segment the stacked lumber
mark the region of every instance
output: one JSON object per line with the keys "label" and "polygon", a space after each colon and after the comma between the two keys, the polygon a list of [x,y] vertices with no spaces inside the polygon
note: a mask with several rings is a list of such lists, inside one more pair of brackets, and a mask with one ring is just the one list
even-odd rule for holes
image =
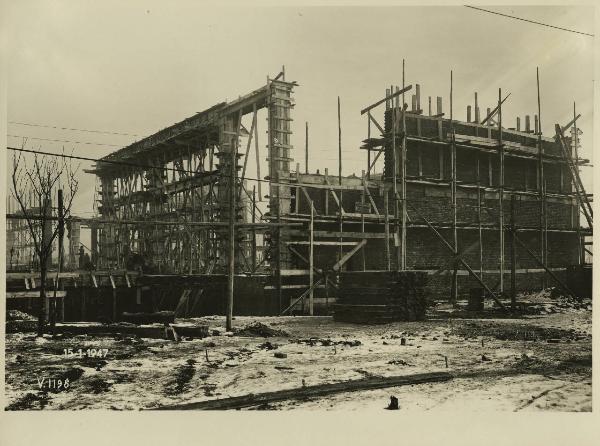
{"label": "stacked lumber", "polygon": [[415,321],[425,319],[427,303],[424,293],[424,287],[426,283],[426,273],[413,271],[369,271],[365,272],[344,272],[340,274],[340,283],[336,305],[334,307],[334,320],[355,323],[385,323],[397,321]]}

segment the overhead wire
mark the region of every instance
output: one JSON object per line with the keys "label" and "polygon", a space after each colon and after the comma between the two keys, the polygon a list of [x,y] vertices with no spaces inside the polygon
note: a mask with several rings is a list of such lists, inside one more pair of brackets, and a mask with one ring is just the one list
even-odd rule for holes
{"label": "overhead wire", "polygon": [[465,7],[483,12],[501,16],[530,23],[568,32],[594,37],[594,34],[587,33],[575,30],[560,27],[548,24],[542,22],[536,21],[502,13],[481,8],[469,5],[464,5]]}
{"label": "overhead wire", "polygon": [[80,141],[64,140],[45,138],[36,137],[20,135],[7,134],[8,137],[21,138],[31,139],[36,140],[54,142],[58,142],[78,144],[94,145],[98,145],[116,147],[123,147],[123,144],[112,144],[106,143],[90,142]]}
{"label": "overhead wire", "polygon": [[77,131],[82,132],[94,133],[115,135],[126,136],[145,137],[144,135],[140,135],[131,133],[110,131],[96,130],[76,128],[64,127],[52,125],[21,122],[15,121],[8,121],[8,124],[19,125],[34,127],[49,128],[61,130]]}

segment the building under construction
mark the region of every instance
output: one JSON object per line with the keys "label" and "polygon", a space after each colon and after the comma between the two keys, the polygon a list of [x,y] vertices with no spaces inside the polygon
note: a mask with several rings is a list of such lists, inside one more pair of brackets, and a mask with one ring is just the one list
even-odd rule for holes
{"label": "building under construction", "polygon": [[[444,110],[441,97],[425,99],[418,84],[383,89],[380,100],[359,111],[365,118],[365,138],[359,150],[366,151],[367,162],[361,176],[343,176],[341,144],[339,172],[310,172],[295,161],[308,156],[308,124],[305,135],[292,134],[295,82],[287,81],[283,71],[260,88],[233,101],[220,103],[102,158],[91,172],[98,177],[98,218],[72,220],[78,232],[80,224],[91,228],[91,271],[73,274],[67,285],[81,306],[71,317],[85,318],[106,307],[101,301],[102,289],[111,290],[112,304],[107,306],[115,319],[122,310],[175,310],[178,316],[225,313],[228,275],[233,274],[233,314],[329,313],[341,295],[343,274],[352,272],[411,271],[425,277],[425,297],[453,300],[479,291],[499,303],[520,291],[556,286],[571,295],[585,292],[574,288],[589,256],[592,225],[591,196],[584,190],[578,169],[588,161],[580,158],[576,115],[570,123],[556,123],[554,135],[542,135],[539,108],[532,126],[530,117],[518,118],[513,129],[502,114],[503,95],[499,91],[498,102],[481,114],[476,93],[465,122],[455,119],[451,92],[448,110]],[[96,296],[97,310],[89,312],[90,294]],[[267,147],[260,147],[258,133],[267,134]],[[246,176],[251,163],[257,178]],[[73,259],[78,246],[69,249]]]}

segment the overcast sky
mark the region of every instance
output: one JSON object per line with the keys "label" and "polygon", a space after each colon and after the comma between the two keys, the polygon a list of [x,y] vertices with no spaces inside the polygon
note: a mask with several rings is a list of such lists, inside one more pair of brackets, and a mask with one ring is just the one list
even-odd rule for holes
{"label": "overcast sky", "polygon": [[[537,113],[536,66],[540,68],[543,133],[551,136],[555,123],[566,124],[572,117],[575,101],[583,134],[583,156],[592,157],[593,38],[459,7],[311,7],[215,8],[193,2],[127,2],[105,0],[101,2],[12,2],[8,9],[8,121],[148,135],[224,100],[231,100],[265,84],[267,75],[275,76],[284,64],[287,80],[297,80],[292,141],[296,160],[304,164],[304,122],[310,122],[310,170],[327,167],[337,173],[337,96],[341,96],[344,164],[344,175],[365,170],[366,154],[358,149],[368,126],[359,109],[381,98],[390,84],[402,85],[402,59],[406,59],[406,84],[420,83],[424,105],[428,96],[443,96],[446,113],[449,105],[450,69],[454,71],[454,117],[466,121],[466,107],[473,102],[473,92],[478,91],[481,109],[495,106],[499,88],[512,95],[502,108],[505,127],[514,127],[517,116]],[[56,152],[62,145],[80,155],[99,157],[135,140],[133,136],[111,135],[8,124],[9,135],[99,143],[111,145],[62,143],[29,139],[28,146]],[[589,7],[493,7],[489,9],[584,32],[594,33],[593,10]],[[95,177],[81,173],[80,193],[73,213],[84,215],[90,214]],[[259,120],[262,146],[266,122]],[[21,139],[9,136],[8,145],[18,145]]]}

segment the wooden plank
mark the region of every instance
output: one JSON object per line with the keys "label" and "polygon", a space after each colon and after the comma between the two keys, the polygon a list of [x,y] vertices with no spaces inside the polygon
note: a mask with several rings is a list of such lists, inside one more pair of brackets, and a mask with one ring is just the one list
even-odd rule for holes
{"label": "wooden plank", "polygon": [[510,92],[503,100],[501,100],[496,108],[490,112],[488,114],[484,120],[482,120],[481,125],[483,125],[495,115],[499,110],[501,106],[508,98],[511,94]]}
{"label": "wooden plank", "polygon": [[396,91],[396,92],[386,96],[386,97],[369,106],[362,110],[361,111],[361,115],[362,115],[368,112],[372,109],[387,101],[392,99],[412,89],[412,85],[410,85],[400,90]]}
{"label": "wooden plank", "polygon": [[309,270],[301,269],[282,269],[280,274],[284,277],[293,276],[304,276],[309,275]]}
{"label": "wooden plank", "polygon": [[367,183],[363,181],[364,191],[365,189],[366,194],[369,199],[369,201],[374,210],[376,215],[380,215],[377,207],[369,190],[366,184]]}
{"label": "wooden plank", "polygon": [[[6,299],[25,298],[40,298],[40,292],[31,290],[29,291],[6,291]],[[55,297],[62,298],[66,297],[67,293],[64,291],[57,290],[47,294],[54,296],[55,292]]]}
{"label": "wooden plank", "polygon": [[563,132],[564,132],[570,128],[581,116],[581,114],[578,114],[577,116],[573,118],[570,122],[561,128]]}
{"label": "wooden plank", "polygon": [[315,398],[340,393],[378,389],[434,382],[443,382],[451,380],[454,376],[445,372],[431,372],[418,374],[384,377],[372,377],[349,381],[314,385],[291,389],[255,394],[204,401],[156,407],[152,409],[165,410],[219,410],[236,409],[255,406],[288,400]]}
{"label": "wooden plank", "polygon": [[[341,213],[344,214],[345,212],[340,201],[340,200],[332,187],[328,187]],[[325,176],[324,179],[326,185],[331,186],[328,180],[328,176]],[[341,186],[341,183],[338,185]]]}
{"label": "wooden plank", "polygon": [[311,208],[313,213],[313,217],[317,215],[319,215],[318,214],[315,207],[313,202],[306,190],[304,186],[300,186],[300,189],[309,203],[311,204]]}
{"label": "wooden plank", "polygon": [[[308,295],[315,288],[321,285],[323,279],[320,279],[316,282],[304,292],[286,308],[279,315],[284,315]],[[304,288],[304,285],[287,285],[284,287],[291,288]],[[265,287],[266,290],[270,287]]]}
{"label": "wooden plank", "polygon": [[364,239],[357,243],[354,248],[345,254],[337,263],[333,265],[332,269],[335,271],[339,271],[342,266],[357,252],[366,245],[368,239]]}
{"label": "wooden plank", "polygon": [[370,112],[368,115],[369,120],[376,126],[383,136],[386,133],[382,127],[373,116],[372,116]]}
{"label": "wooden plank", "polygon": [[[313,244],[317,246],[355,246],[357,242],[349,242],[329,241],[314,241]],[[308,245],[311,243],[308,241],[286,241],[285,243],[288,245]]]}

